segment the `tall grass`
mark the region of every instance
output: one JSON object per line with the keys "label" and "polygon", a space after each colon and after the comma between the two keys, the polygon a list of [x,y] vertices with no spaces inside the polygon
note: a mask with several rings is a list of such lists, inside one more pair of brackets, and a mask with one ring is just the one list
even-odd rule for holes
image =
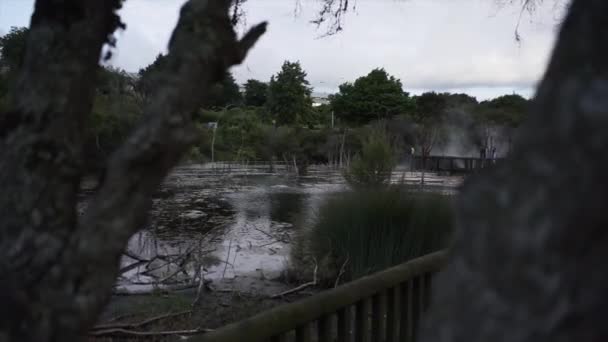
{"label": "tall grass", "polygon": [[453,223],[452,197],[430,193],[419,193],[408,191],[395,187],[378,189],[366,189],[340,194],[327,200],[325,204],[319,209],[315,223],[299,242],[308,245],[307,251],[323,268],[321,275],[327,283],[336,278],[340,270],[344,266],[343,280],[350,280],[393,266],[411,259],[446,247],[451,235]]}

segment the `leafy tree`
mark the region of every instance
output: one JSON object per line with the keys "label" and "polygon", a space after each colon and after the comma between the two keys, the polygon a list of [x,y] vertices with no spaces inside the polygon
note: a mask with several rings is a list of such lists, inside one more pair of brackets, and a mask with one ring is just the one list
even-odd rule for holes
{"label": "leafy tree", "polygon": [[526,115],[528,104],[528,100],[516,94],[504,95],[491,100],[481,102],[474,114],[477,127],[478,140],[481,147],[495,148],[500,137],[506,137],[508,146],[510,148],[515,130],[523,121]]}
{"label": "leafy tree", "polygon": [[448,106],[448,95],[431,92],[427,92],[415,97],[416,109],[412,116],[416,126],[416,138],[417,144],[420,148],[423,156],[429,156],[433,147],[444,137],[443,125],[446,115],[446,110]]}
{"label": "leafy tree", "polygon": [[25,55],[25,49],[28,32],[28,28],[22,27],[12,27],[8,33],[0,38],[0,69],[5,68],[15,71],[20,66]]}
{"label": "leafy tree", "polygon": [[154,61],[154,62],[144,68],[140,69],[138,73],[138,79],[135,85],[135,88],[140,97],[142,104],[146,104],[150,98],[156,87],[163,83],[159,77],[162,75],[162,71],[167,67],[167,56],[159,54]]}
{"label": "leafy tree", "polygon": [[515,128],[519,126],[524,121],[528,109],[529,101],[520,95],[516,94],[504,95],[491,100],[481,102],[480,105],[484,110],[481,115],[480,119],[497,124]]}
{"label": "leafy tree", "polygon": [[98,74],[97,91],[102,94],[109,95],[133,94],[135,89],[134,85],[136,82],[134,78],[125,71],[117,68],[109,67],[101,67]]}
{"label": "leafy tree", "polygon": [[265,105],[267,101],[268,84],[254,79],[250,79],[245,83],[244,88],[244,104],[248,106],[260,107]]}
{"label": "leafy tree", "polygon": [[359,124],[366,124],[373,120],[385,119],[390,118],[396,115],[409,113],[413,108],[413,102],[406,91],[404,93],[401,81],[393,76],[389,75],[384,69],[374,69],[367,75],[359,78],[353,83],[345,83],[339,86],[339,93],[330,97],[331,104],[336,116],[348,123]]}
{"label": "leafy tree", "polygon": [[239,87],[231,73],[227,72],[221,82],[216,83],[208,94],[205,94],[205,108],[223,108],[229,106],[237,106],[241,104],[243,99]]}
{"label": "leafy tree", "polygon": [[303,70],[299,62],[293,62],[285,61],[279,73],[271,78],[268,88],[268,95],[267,106],[271,114],[275,118],[277,125],[294,124],[299,121],[312,109],[312,102],[311,95],[312,91],[306,78],[307,74]]}

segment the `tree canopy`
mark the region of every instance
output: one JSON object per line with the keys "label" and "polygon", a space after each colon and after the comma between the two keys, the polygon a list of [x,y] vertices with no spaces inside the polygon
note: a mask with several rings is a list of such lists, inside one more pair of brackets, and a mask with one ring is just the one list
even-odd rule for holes
{"label": "tree canopy", "polygon": [[271,114],[279,125],[296,123],[312,109],[312,101],[311,96],[312,90],[308,81],[306,72],[303,70],[299,62],[295,62],[285,61],[280,70],[276,75],[272,76],[268,88],[268,93],[267,106]]}
{"label": "tree canopy", "polygon": [[417,144],[421,147],[423,155],[429,155],[435,144],[440,141],[443,136],[444,123],[446,116],[446,110],[448,107],[448,94],[442,94],[434,92],[426,92],[414,98],[416,105],[416,109],[412,115],[413,119],[417,126],[416,133]]}
{"label": "tree canopy", "polygon": [[258,107],[263,106],[267,103],[268,84],[254,79],[249,79],[244,86],[244,94],[243,96],[244,104],[248,106],[253,106]]}
{"label": "tree canopy", "polygon": [[516,94],[504,95],[491,100],[481,102],[479,108],[480,109],[477,114],[480,121],[511,127],[517,127],[522,123],[526,115],[529,101],[521,96]]}
{"label": "tree canopy", "polygon": [[385,70],[380,68],[372,70],[368,75],[360,77],[353,83],[345,83],[340,85],[338,93],[330,97],[331,104],[336,116],[347,123],[358,124],[364,124],[376,119],[386,119],[401,114],[405,114],[411,112],[414,106],[412,101],[407,92],[404,92],[401,81],[393,76],[389,75]]}
{"label": "tree canopy", "polygon": [[16,70],[24,58],[27,35],[29,30],[24,27],[12,27],[8,33],[0,38],[0,69],[4,67],[10,70]]}

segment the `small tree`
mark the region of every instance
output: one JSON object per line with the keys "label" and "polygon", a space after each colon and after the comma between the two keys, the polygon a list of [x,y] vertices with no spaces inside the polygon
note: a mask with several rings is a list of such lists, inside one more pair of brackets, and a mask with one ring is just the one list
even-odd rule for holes
{"label": "small tree", "polygon": [[384,131],[379,129],[373,129],[364,143],[361,151],[354,159],[345,175],[345,177],[350,184],[354,186],[375,186],[384,185],[390,183],[391,175],[395,164],[395,160],[392,148]]}
{"label": "small tree", "polygon": [[267,106],[269,110],[279,125],[289,124],[293,124],[297,122],[307,113],[312,109],[312,102],[311,95],[312,91],[306,78],[307,74],[303,70],[299,62],[293,62],[285,61],[280,71],[277,75],[272,77],[269,84]]}

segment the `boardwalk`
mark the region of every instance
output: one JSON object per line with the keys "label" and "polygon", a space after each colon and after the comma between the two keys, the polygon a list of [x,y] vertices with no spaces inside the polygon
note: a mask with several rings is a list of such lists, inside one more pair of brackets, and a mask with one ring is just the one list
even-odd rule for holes
{"label": "boardwalk", "polygon": [[463,173],[473,173],[482,169],[485,168],[491,167],[502,162],[504,158],[496,158],[495,160],[470,157],[438,156],[428,156],[424,158],[421,156],[414,156],[414,162],[411,166],[413,170],[426,170],[438,172]]}

